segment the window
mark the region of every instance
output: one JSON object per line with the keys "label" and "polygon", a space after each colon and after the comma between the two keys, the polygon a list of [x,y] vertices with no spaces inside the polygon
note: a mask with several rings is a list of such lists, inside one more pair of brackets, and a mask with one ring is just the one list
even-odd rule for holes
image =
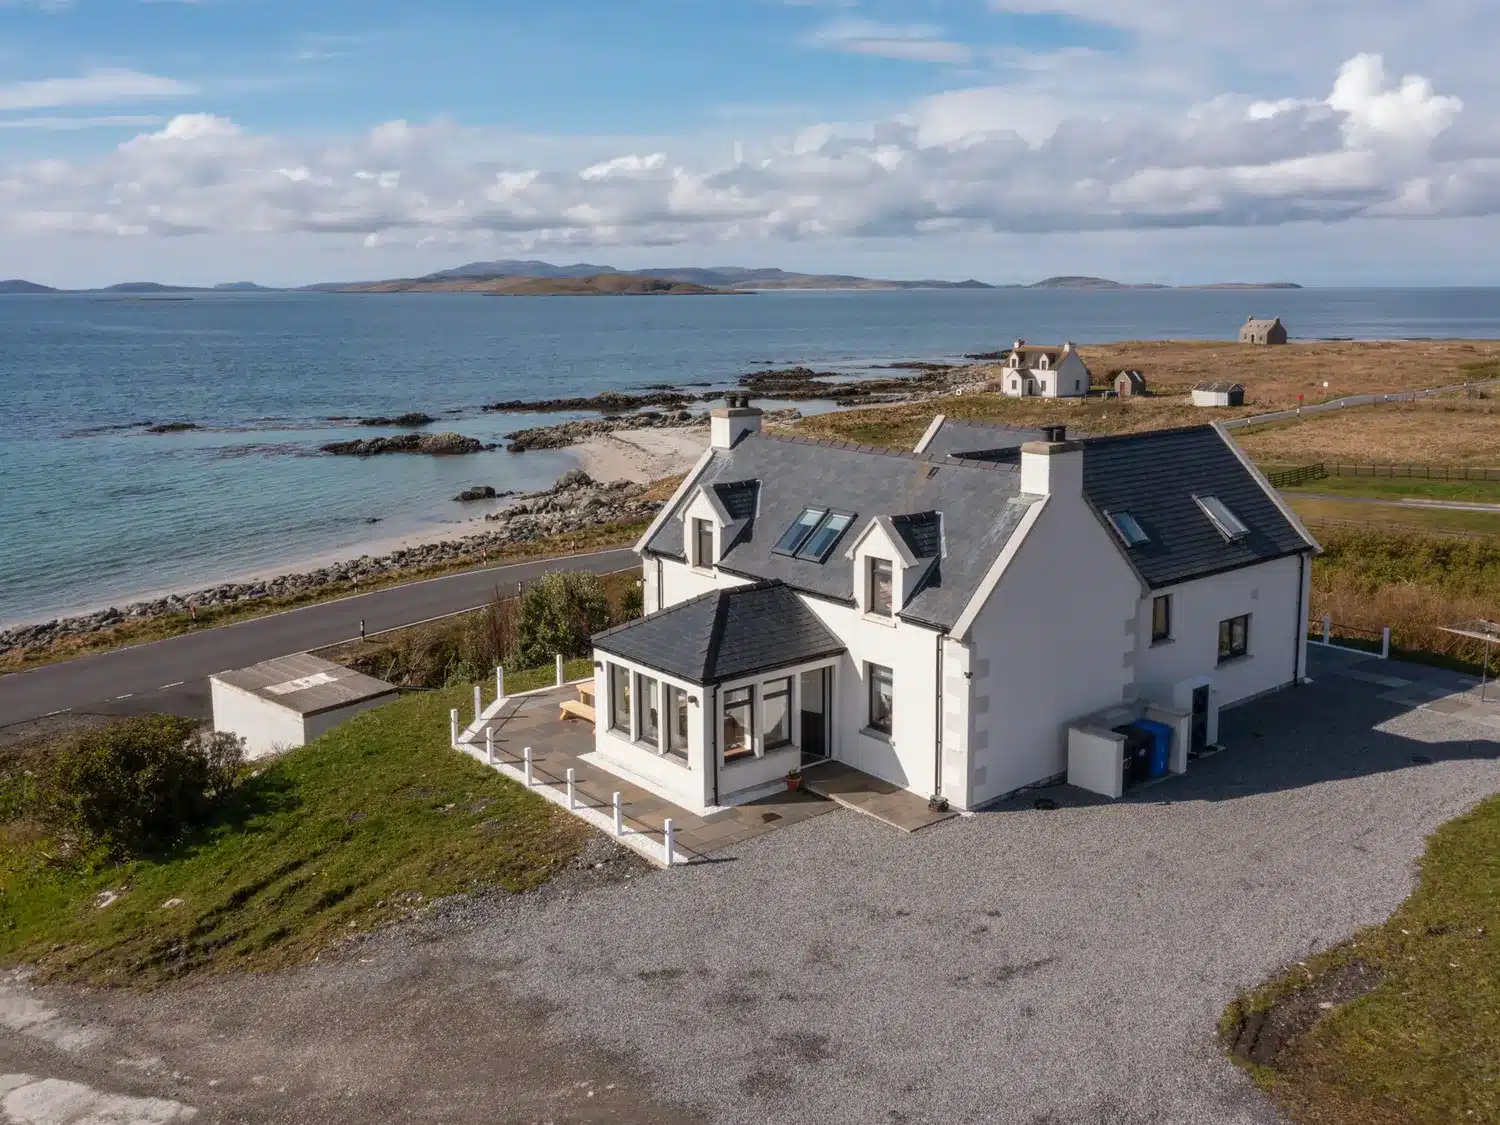
{"label": "window", "polygon": [[869,569],[869,580],[867,596],[867,609],[870,614],[887,617],[892,616],[893,588],[893,576],[892,563],[888,560],[871,557],[868,561]]}
{"label": "window", "polygon": [[1151,640],[1153,644],[1160,643],[1171,639],[1171,595],[1159,595],[1154,598],[1152,604],[1152,625]]}
{"label": "window", "polygon": [[1136,547],[1149,541],[1149,537],[1137,520],[1129,512],[1118,511],[1106,513],[1111,523],[1127,547]]}
{"label": "window", "polygon": [[1221,621],[1219,625],[1218,659],[1220,663],[1236,658],[1246,656],[1248,652],[1248,628],[1250,615],[1246,614]]}
{"label": "window", "polygon": [[665,753],[686,761],[688,756],[688,732],[689,728],[688,695],[684,689],[666,684],[664,688],[666,726]]}
{"label": "window", "polygon": [[893,673],[891,668],[874,664],[866,664],[869,695],[869,707],[868,728],[887,735],[892,733],[893,701]]}
{"label": "window", "polygon": [[1218,531],[1229,541],[1234,541],[1249,535],[1249,529],[1221,500],[1213,496],[1200,496],[1194,498]]}
{"label": "window", "polygon": [[610,664],[610,705],[611,729],[630,737],[632,733],[630,680],[631,674],[629,668],[616,664]]}
{"label": "window", "polygon": [[797,558],[823,563],[829,556],[839,540],[855,518],[853,514],[830,511],[796,553]]}
{"label": "window", "polygon": [[792,745],[791,704],[791,678],[785,678],[766,683],[763,687],[764,749],[768,751]]}
{"label": "window", "polygon": [[809,507],[804,509],[775,545],[772,552],[791,555],[796,552],[826,514],[826,509]]}
{"label": "window", "polygon": [[659,686],[656,679],[643,675],[639,679],[637,696],[641,704],[641,724],[639,740],[655,748],[660,746],[660,718],[658,706],[659,702]]}
{"label": "window", "polygon": [[693,522],[694,543],[693,548],[693,565],[702,568],[712,567],[714,563],[713,542],[713,527],[710,521],[696,518]]}
{"label": "window", "polygon": [[723,692],[723,753],[726,761],[753,755],[753,687],[744,687]]}

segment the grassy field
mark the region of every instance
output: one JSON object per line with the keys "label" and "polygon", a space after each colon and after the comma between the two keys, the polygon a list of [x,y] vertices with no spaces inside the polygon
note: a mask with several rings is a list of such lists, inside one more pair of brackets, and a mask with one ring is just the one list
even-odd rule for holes
{"label": "grassy field", "polygon": [[1500,797],[1439,829],[1429,841],[1416,890],[1386,923],[1364,930],[1348,942],[1308,958],[1232,1004],[1220,1024],[1226,1043],[1245,1045],[1247,1020],[1282,1032],[1286,1041],[1258,1061],[1240,1060],[1296,1122],[1331,1125],[1443,1125],[1500,1121]]}
{"label": "grassy field", "polygon": [[14,650],[0,654],[0,675],[97,652],[132,646],[313,604],[321,603],[432,577],[540,558],[586,553],[632,544],[645,528],[648,521],[636,521],[544,538],[460,559],[444,565],[399,571],[373,579],[312,590],[285,597],[261,599],[197,610],[196,614],[180,613],[125,622],[115,627],[83,636],[66,638],[50,646]]}
{"label": "grassy field", "polygon": [[[23,790],[45,744],[6,748],[0,776],[0,961],[35,963],[43,976],[99,984],[154,983],[195,972],[272,968],[309,959],[349,937],[409,916],[440,896],[491,889],[520,892],[544,883],[573,859],[589,831],[580,821],[448,747],[448,709],[470,707],[469,687],[407,696],[357,718],[262,769],[212,825],[164,855],[97,867],[57,858],[57,849],[26,818]],[[511,691],[552,681],[552,668],[509,678]],[[570,675],[584,675],[591,665],[586,660],[570,666]],[[108,890],[119,897],[107,906],[99,896]]]}
{"label": "grassy field", "polygon": [[1291,507],[1309,524],[1328,522],[1335,526],[1354,524],[1376,531],[1383,528],[1439,535],[1446,533],[1493,535],[1500,536],[1500,513],[1406,507],[1383,504],[1362,503],[1353,498],[1346,500],[1317,498],[1289,491],[1286,495]]}
{"label": "grassy field", "polygon": [[1234,437],[1251,456],[1261,463],[1306,464],[1317,461],[1353,464],[1417,464],[1500,467],[1500,402],[1492,400],[1435,399],[1422,402],[1375,405],[1306,416],[1301,420],[1240,429]]}
{"label": "grassy field", "polygon": [[1500,480],[1449,481],[1414,478],[1391,478],[1362,476],[1329,476],[1309,481],[1304,484],[1280,489],[1288,497],[1312,494],[1393,500],[1416,499],[1474,503],[1500,504]]}

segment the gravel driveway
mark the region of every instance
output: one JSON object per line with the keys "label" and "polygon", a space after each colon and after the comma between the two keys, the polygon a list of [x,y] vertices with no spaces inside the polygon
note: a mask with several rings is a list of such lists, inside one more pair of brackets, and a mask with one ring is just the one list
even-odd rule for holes
{"label": "gravel driveway", "polygon": [[[735,860],[527,898],[473,904],[440,921],[373,940],[354,955],[286,975],[236,979],[142,996],[12,989],[11,1003],[47,1004],[52,1014],[0,1044],[5,1070],[199,1108],[198,1121],[444,1121],[797,1122],[1246,1123],[1278,1120],[1249,1082],[1223,1060],[1211,1034],[1226,1000],[1270,971],[1384,916],[1407,894],[1425,833],[1500,787],[1500,747],[1491,728],[1379,699],[1380,687],[1332,676],[1225,714],[1221,735],[1229,749],[1127,801],[1105,805],[1060,788],[1061,809],[1038,812],[1028,802],[944,824],[909,838],[848,811],[817,818],[751,842]],[[86,1049],[56,1045],[79,1032],[91,1036]]]}

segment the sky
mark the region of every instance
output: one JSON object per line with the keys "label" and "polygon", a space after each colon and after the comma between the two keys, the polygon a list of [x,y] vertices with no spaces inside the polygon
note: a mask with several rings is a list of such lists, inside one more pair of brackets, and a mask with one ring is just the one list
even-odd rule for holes
{"label": "sky", "polygon": [[1500,285],[1500,4],[1486,0],[1030,0],[152,0],[0,0],[0,275],[72,288],[144,279],[190,284],[251,280],[273,285],[410,276],[476,259],[527,258],[633,267],[725,264],[1006,283],[1074,273],[1165,283],[1289,280],[1318,285]]}

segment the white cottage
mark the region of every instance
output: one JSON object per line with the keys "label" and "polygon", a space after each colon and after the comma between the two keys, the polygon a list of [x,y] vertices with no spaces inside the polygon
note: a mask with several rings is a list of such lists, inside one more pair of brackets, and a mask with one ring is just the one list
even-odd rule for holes
{"label": "white cottage", "polygon": [[1038,432],[936,419],[914,452],[760,433],[760,412],[735,406],[714,411],[711,446],[640,541],[647,614],[596,637],[596,763],[697,812],[738,803],[784,785],[788,770],[828,757],[964,810],[1068,773],[1070,728],[1121,713],[1176,724],[1173,769],[1216,739],[1218,710],[1302,678],[1312,538],[1223,431],[1213,426],[1069,441],[1061,426]]}
{"label": "white cottage", "polygon": [[1070,341],[1059,347],[1042,347],[1026,344],[1025,340],[1017,340],[1003,363],[1001,389],[1004,394],[1014,397],[1071,397],[1088,395],[1092,374]]}

